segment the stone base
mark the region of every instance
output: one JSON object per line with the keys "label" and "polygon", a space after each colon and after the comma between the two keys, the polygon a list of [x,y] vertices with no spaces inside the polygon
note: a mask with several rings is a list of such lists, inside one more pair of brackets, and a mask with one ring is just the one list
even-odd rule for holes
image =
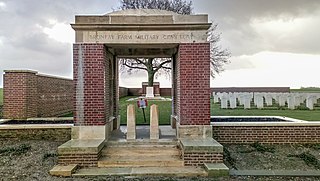
{"label": "stone base", "polygon": [[177,137],[178,139],[187,138],[195,138],[199,139],[212,138],[212,126],[210,125],[180,125],[179,122],[176,122]]}
{"label": "stone base", "polygon": [[49,171],[50,175],[54,176],[63,177],[71,177],[73,173],[74,173],[77,168],[77,164],[71,164],[69,165],[58,165],[54,166],[54,168]]}
{"label": "stone base", "polygon": [[104,145],[104,139],[91,139],[89,140],[71,140],[65,143],[58,147],[58,164],[63,165],[77,164],[80,166],[88,167],[92,167],[97,166],[99,158],[101,157],[101,150],[103,149]]}
{"label": "stone base", "polygon": [[180,145],[182,153],[182,157],[184,161],[184,165],[187,166],[202,166],[206,163],[223,163],[223,146],[216,141],[212,138],[201,139],[183,138],[184,139],[180,139]]}
{"label": "stone base", "polygon": [[[110,137],[111,133],[114,128],[114,120],[117,120],[113,118],[110,118],[110,121],[105,124],[107,125],[101,126],[76,126],[72,127],[71,138],[72,139],[85,139],[83,140],[90,139],[106,139],[106,140]],[[118,123],[118,119],[116,123],[118,124]],[[119,125],[120,128],[120,124]],[[119,122],[120,123],[120,120]]]}
{"label": "stone base", "polygon": [[204,166],[207,172],[208,172],[208,176],[211,177],[218,177],[229,176],[229,169],[225,164],[221,163],[205,163]]}

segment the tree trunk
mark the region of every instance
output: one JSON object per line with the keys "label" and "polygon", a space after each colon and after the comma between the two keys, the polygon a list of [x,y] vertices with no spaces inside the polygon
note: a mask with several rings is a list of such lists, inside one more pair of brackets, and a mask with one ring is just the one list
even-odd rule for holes
{"label": "tree trunk", "polygon": [[154,73],[152,72],[148,72],[148,86],[153,87],[154,79]]}

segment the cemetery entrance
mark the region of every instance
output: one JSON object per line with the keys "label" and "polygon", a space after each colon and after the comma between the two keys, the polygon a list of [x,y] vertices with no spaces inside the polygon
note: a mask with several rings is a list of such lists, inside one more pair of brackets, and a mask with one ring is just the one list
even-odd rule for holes
{"label": "cemetery entrance", "polygon": [[[207,41],[207,31],[210,26],[207,15],[181,15],[166,11],[156,10],[144,10],[127,10],[114,12],[101,16],[76,16],[75,22],[72,26],[76,33],[76,42],[73,46],[74,76],[74,119],[75,125],[72,130],[72,139],[59,147],[59,164],[67,165],[74,163],[84,167],[121,168],[115,172],[128,170],[123,167],[140,170],[142,174],[154,172],[164,174],[197,176],[208,174],[201,168],[185,168],[185,166],[201,166],[205,165],[209,171],[214,163],[223,164],[223,147],[212,138],[212,128],[210,124],[210,45]],[[174,139],[167,140],[161,139],[138,140],[133,136],[126,140],[116,140],[109,136],[118,130],[120,122],[119,118],[118,65],[117,58],[123,58],[142,57],[165,57],[172,58],[172,84],[173,106],[171,121],[176,133]],[[130,175],[133,171],[129,170],[129,173],[123,175]],[[221,165],[218,165],[219,169],[221,175]],[[127,136],[131,134],[128,129]],[[128,108],[129,112],[133,110]]]}

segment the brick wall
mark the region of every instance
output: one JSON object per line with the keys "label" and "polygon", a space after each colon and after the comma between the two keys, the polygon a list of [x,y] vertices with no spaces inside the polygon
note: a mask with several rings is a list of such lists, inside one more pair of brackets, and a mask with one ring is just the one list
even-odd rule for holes
{"label": "brick wall", "polygon": [[210,43],[189,43],[187,44],[180,44],[179,47],[178,58],[176,67],[177,87],[177,115],[181,125],[206,125],[210,124]]}
{"label": "brick wall", "polygon": [[213,126],[213,138],[217,141],[222,144],[235,144],[252,143],[256,142],[272,144],[293,144],[316,143],[320,143],[320,126]]}
{"label": "brick wall", "polygon": [[223,153],[215,153],[209,152],[203,151],[205,152],[185,152],[187,153],[182,152],[182,157],[184,161],[184,165],[187,166],[203,166],[204,163],[223,163]]}
{"label": "brick wall", "polygon": [[6,70],[4,76],[4,98],[3,117],[13,119],[24,119],[32,117],[46,117],[60,115],[67,112],[72,110],[72,80],[60,78],[44,75],[39,75],[36,71],[20,70]]}

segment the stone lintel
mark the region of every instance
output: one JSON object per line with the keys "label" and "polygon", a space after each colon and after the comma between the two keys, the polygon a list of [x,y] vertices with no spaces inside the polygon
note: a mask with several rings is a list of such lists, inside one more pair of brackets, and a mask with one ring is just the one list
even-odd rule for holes
{"label": "stone lintel", "polygon": [[59,155],[68,154],[97,154],[103,149],[104,145],[104,139],[90,139],[86,140],[74,139],[73,140],[69,140],[69,141],[63,144],[58,147],[58,153]]}
{"label": "stone lintel", "polygon": [[180,139],[180,144],[182,149],[184,153],[193,152],[199,152],[216,153],[223,153],[223,146],[215,140],[212,138],[201,139],[183,138],[184,139]]}

